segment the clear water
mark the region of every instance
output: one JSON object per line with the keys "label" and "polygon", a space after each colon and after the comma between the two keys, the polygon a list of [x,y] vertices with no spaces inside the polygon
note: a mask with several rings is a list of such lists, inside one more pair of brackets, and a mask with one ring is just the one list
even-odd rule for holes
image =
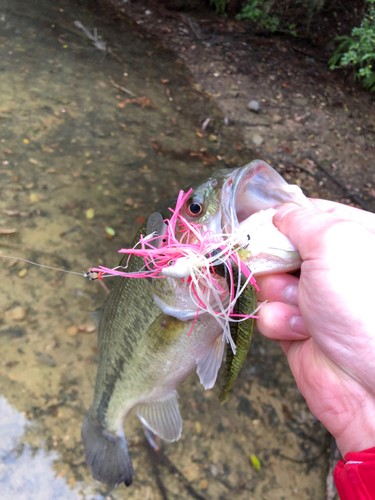
{"label": "clear water", "polygon": [[[192,181],[223,165],[239,163],[233,139],[225,129],[222,115],[211,101],[195,89],[189,73],[181,62],[127,20],[118,21],[107,11],[92,8],[95,2],[2,0],[0,6],[0,243],[2,253],[80,272],[101,263],[111,266],[118,264],[117,249],[128,245],[140,224],[159,204]],[[324,431],[310,414],[298,392],[278,345],[256,338],[230,401],[223,407],[218,402],[218,389],[204,392],[194,374],[179,388],[181,413],[184,421],[183,436],[179,442],[163,446],[163,452],[185,478],[157,454],[151,454],[135,415],[126,420],[126,431],[136,474],[132,486],[110,490],[92,479],[84,460],[79,431],[84,414],[91,402],[97,367],[97,341],[88,312],[101,305],[107,293],[98,282],[91,283],[81,277],[33,267],[9,259],[0,261],[0,461],[0,495],[2,499],[151,499],[168,498],[242,499],[323,498],[325,483]],[[95,30],[111,51],[104,52],[95,47],[91,40],[73,22],[79,20],[92,34]],[[260,472],[251,465],[252,453],[262,461]],[[207,117],[211,118],[207,134],[201,134],[201,124]],[[106,227],[114,228],[115,238],[107,239]],[[158,485],[158,478],[166,486],[164,497]],[[220,137],[220,143],[207,137],[210,133]]]}

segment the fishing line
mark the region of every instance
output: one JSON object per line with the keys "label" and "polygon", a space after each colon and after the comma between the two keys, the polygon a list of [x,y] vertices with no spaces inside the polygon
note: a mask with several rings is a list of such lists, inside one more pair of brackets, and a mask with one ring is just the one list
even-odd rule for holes
{"label": "fishing line", "polygon": [[[58,271],[81,276],[87,278],[91,281],[95,281],[98,277],[98,273],[90,269],[88,272],[83,272],[81,273],[67,270],[50,266],[45,265],[27,260],[27,259],[20,258],[12,256],[8,256],[0,254],[0,258],[9,259],[20,261],[36,266],[44,268]],[[100,279],[111,277],[115,277],[117,275],[100,275]],[[137,275],[139,272],[135,272],[131,273],[127,273],[131,276],[132,275]],[[118,268],[123,266],[117,266]]]}
{"label": "fishing line", "polygon": [[49,266],[30,261],[25,259],[11,256],[8,256],[0,254],[0,258],[16,260],[28,263],[36,266],[54,270],[64,272],[71,274],[73,274],[85,277],[89,277],[88,273],[80,273],[66,270]]}

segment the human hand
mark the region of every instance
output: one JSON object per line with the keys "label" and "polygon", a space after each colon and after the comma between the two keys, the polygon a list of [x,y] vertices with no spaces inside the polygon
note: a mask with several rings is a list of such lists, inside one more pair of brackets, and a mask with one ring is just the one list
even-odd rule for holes
{"label": "human hand", "polygon": [[283,205],[274,216],[274,225],[288,237],[299,251],[303,261],[300,278],[285,274],[277,274],[256,278],[260,291],[257,298],[270,301],[259,310],[257,324],[259,331],[268,338],[280,341],[298,386],[312,412],[334,436],[342,454],[352,451],[359,451],[375,446],[375,215],[356,209],[324,200],[311,200],[315,208],[302,208],[291,204]]}

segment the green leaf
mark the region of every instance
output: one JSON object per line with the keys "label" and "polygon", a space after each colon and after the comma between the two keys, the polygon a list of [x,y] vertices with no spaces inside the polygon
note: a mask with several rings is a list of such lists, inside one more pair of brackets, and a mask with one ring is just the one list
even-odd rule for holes
{"label": "green leaf", "polygon": [[107,234],[113,237],[116,234],[114,229],[110,227],[106,227],[105,230]]}
{"label": "green leaf", "polygon": [[255,470],[260,471],[261,467],[261,463],[259,459],[253,454],[250,456],[251,462],[252,464],[255,469]]}

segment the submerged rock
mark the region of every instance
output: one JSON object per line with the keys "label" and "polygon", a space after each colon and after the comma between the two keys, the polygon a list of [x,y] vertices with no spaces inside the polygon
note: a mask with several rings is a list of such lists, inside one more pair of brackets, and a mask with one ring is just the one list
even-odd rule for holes
{"label": "submerged rock", "polygon": [[249,110],[255,113],[258,113],[260,109],[260,105],[258,101],[254,100],[251,100],[248,104],[247,106]]}

